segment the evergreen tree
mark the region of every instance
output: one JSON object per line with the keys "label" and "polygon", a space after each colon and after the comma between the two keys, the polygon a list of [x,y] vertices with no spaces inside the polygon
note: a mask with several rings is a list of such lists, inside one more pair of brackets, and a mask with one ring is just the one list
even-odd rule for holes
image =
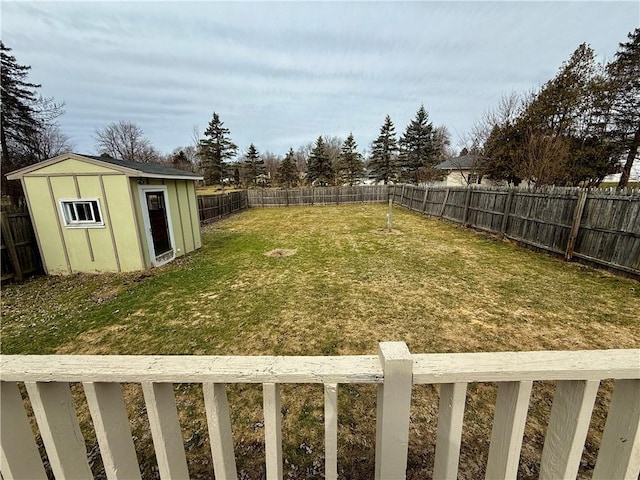
{"label": "evergreen tree", "polygon": [[16,169],[44,160],[63,152],[71,150],[73,146],[66,135],[60,131],[54,120],[64,113],[62,104],[56,104],[52,98],[44,98],[36,94],[40,84],[30,83],[27,78],[31,67],[18,64],[15,57],[9,53],[12,49],[7,47],[0,40],[0,56],[1,60],[0,73],[0,131],[1,163],[0,168],[2,172],[1,189],[3,194],[18,197],[23,194],[19,182],[8,182],[4,174]]}
{"label": "evergreen tree", "polygon": [[280,185],[289,188],[297,186],[298,182],[298,171],[297,171],[295,154],[292,147],[289,151],[283,160],[278,171],[277,177]]}
{"label": "evergreen tree", "polygon": [[314,184],[325,186],[332,184],[333,174],[333,170],[331,160],[328,154],[324,140],[320,135],[317,139],[315,144],[309,155],[307,171],[307,178],[310,184]]}
{"label": "evergreen tree", "polygon": [[629,42],[621,43],[613,61],[607,66],[607,70],[612,97],[611,114],[612,124],[612,135],[618,148],[626,157],[618,187],[623,188],[627,186],[633,164],[638,155],[638,151],[640,147],[640,27],[628,34]]}
{"label": "evergreen tree", "polygon": [[539,185],[551,184],[597,186],[607,174],[611,173],[618,160],[614,143],[610,137],[611,98],[604,71],[595,61],[595,52],[586,44],[581,44],[561,67],[555,77],[547,82],[525,101],[521,109],[498,124],[493,125],[484,143],[483,174],[495,179],[503,179],[516,184],[523,180]]}
{"label": "evergreen tree", "polygon": [[225,160],[232,158],[236,155],[237,147],[231,140],[229,136],[229,129],[225,128],[223,123],[216,112],[214,111],[212,119],[204,133],[205,137],[199,141],[199,150],[200,166],[206,185],[221,183],[225,173]]}
{"label": "evergreen tree", "polygon": [[581,44],[561,67],[557,75],[549,81],[528,101],[516,127],[521,131],[521,158],[525,161],[520,167],[520,176],[539,184],[574,185],[586,183],[590,186],[597,185],[607,174],[611,173],[616,161],[596,107],[602,95],[602,75],[596,63],[594,50],[586,44]]}
{"label": "evergreen tree", "polygon": [[373,142],[371,156],[369,164],[370,176],[377,182],[383,181],[385,185],[390,181],[397,181],[399,174],[399,167],[397,155],[398,151],[397,141],[395,135],[395,129],[389,115],[387,115],[384,123],[381,128],[378,138]]}
{"label": "evergreen tree", "polygon": [[182,149],[175,153],[171,157],[171,167],[187,171],[192,171],[192,165],[185,153]]}
{"label": "evergreen tree", "polygon": [[361,154],[357,150],[357,143],[356,143],[352,133],[350,133],[346,140],[343,142],[338,162],[338,176],[342,183],[348,183],[351,187],[360,180],[364,175],[364,166]]}
{"label": "evergreen tree", "polygon": [[34,108],[37,101],[36,91],[41,85],[28,82],[27,77],[31,67],[18,64],[15,57],[8,53],[12,50],[0,42],[1,71],[0,69],[1,98],[0,121],[0,135],[2,151],[2,171],[6,172],[11,170],[12,162],[11,156],[13,144],[23,144],[28,142],[41,126],[37,117],[37,113]]}
{"label": "evergreen tree", "polygon": [[266,170],[265,167],[264,162],[254,144],[251,143],[244,157],[243,166],[243,170],[245,179],[245,183],[249,184],[250,183],[257,185],[259,178],[264,175]]}
{"label": "evergreen tree", "polygon": [[432,123],[428,121],[428,114],[422,104],[414,118],[407,126],[405,132],[401,137],[399,142],[400,148],[401,180],[406,182],[419,183],[424,171],[428,169],[432,169],[439,163],[438,150],[434,136],[434,129]]}

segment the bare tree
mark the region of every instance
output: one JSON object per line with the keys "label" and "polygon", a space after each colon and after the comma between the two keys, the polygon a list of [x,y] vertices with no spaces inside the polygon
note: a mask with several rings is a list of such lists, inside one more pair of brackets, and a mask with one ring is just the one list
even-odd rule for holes
{"label": "bare tree", "polygon": [[131,122],[124,121],[120,121],[109,124],[101,130],[96,129],[94,139],[96,142],[96,149],[101,153],[105,153],[115,158],[131,162],[155,162],[159,160],[160,155],[153,147],[150,142],[144,135],[143,130],[137,125]]}
{"label": "bare tree", "polygon": [[569,168],[568,162],[569,158],[569,142],[563,137],[541,134],[530,129],[527,136],[523,162],[518,165],[516,172],[520,178],[527,179],[537,187],[546,185],[565,184]]}
{"label": "bare tree", "polygon": [[338,168],[339,159],[342,152],[342,146],[344,142],[342,138],[335,136],[324,135],[323,137],[325,145],[325,151],[327,154],[331,163],[334,175],[332,184],[337,184],[338,180],[337,178]]}
{"label": "bare tree", "polygon": [[483,146],[489,137],[494,127],[501,127],[508,124],[514,124],[522,112],[527,100],[533,95],[533,92],[525,94],[513,91],[508,94],[503,94],[496,106],[484,112],[481,117],[472,128],[471,135],[465,137],[465,145],[469,148],[474,141]]}
{"label": "bare tree", "polygon": [[63,153],[73,151],[75,146],[67,135],[61,131],[58,125],[54,123],[45,124],[33,137],[33,147],[37,155],[38,161],[42,161],[54,157]]}
{"label": "bare tree", "polygon": [[306,177],[307,170],[308,166],[308,161],[311,151],[313,150],[314,144],[313,142],[308,142],[298,148],[295,154],[296,168],[301,180]]}
{"label": "bare tree", "polygon": [[279,168],[281,163],[281,158],[272,152],[266,151],[261,156],[265,166],[267,176],[270,182],[275,181],[277,174]]}

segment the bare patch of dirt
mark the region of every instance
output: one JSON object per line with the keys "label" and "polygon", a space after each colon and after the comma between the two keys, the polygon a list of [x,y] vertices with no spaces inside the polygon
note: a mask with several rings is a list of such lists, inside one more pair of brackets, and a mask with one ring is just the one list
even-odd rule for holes
{"label": "bare patch of dirt", "polygon": [[269,257],[286,257],[294,255],[297,253],[297,249],[286,249],[278,248],[265,253],[264,255],[268,256]]}
{"label": "bare patch of dirt", "polygon": [[117,297],[117,296],[124,287],[121,285],[105,285],[96,291],[92,294],[92,299],[95,303],[100,304],[111,300]]}

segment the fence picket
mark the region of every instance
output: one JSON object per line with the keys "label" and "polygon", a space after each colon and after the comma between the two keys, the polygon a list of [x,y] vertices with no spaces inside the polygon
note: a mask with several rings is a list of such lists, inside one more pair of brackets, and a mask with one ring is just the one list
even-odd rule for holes
{"label": "fence picket", "polygon": [[601,442],[597,460],[592,480],[612,480],[637,479],[640,475],[640,380],[616,380],[615,386]]}
{"label": "fence picket", "polygon": [[23,401],[16,382],[1,382],[0,387],[0,470],[5,480],[21,479],[46,480],[47,478],[26,412],[23,405]]}
{"label": "fence picket", "polygon": [[101,383],[85,382],[83,385],[87,402],[93,422],[106,474],[108,479],[140,479],[141,476],[122,393],[120,383]]}
{"label": "fence picket", "polygon": [[456,480],[457,476],[465,405],[467,383],[460,382],[458,383],[448,383],[440,385],[440,395],[434,470],[433,480],[448,479]]}
{"label": "fence picket", "polygon": [[159,383],[143,382],[142,385],[144,397],[161,479],[165,480],[176,479],[189,479],[181,430],[178,418],[173,387],[172,383]]}
{"label": "fence picket", "polygon": [[545,480],[576,478],[582,453],[599,384],[599,381],[568,380],[557,382],[548,428],[546,433],[541,462],[540,479]]}
{"label": "fence picket", "polygon": [[266,471],[268,480],[281,480],[283,476],[282,447],[281,416],[280,385],[275,383],[265,383],[263,386],[263,406],[264,412]]}
{"label": "fence picket", "polygon": [[217,479],[237,479],[237,474],[228,402],[225,384],[215,383],[203,383],[203,390],[207,420],[215,475]]}
{"label": "fence picket", "polygon": [[496,404],[496,408],[493,425],[485,479],[489,480],[495,478],[508,479],[516,479],[522,442],[532,385],[532,381],[524,381],[520,382],[499,382]]}
{"label": "fence picket", "polygon": [[325,430],[325,479],[329,480],[333,480],[337,479],[337,428],[338,424],[337,420],[338,416],[338,388],[337,384],[324,384],[324,408]]}
{"label": "fence picket", "polygon": [[93,478],[88,462],[84,439],[80,430],[70,389],[69,384],[65,382],[54,383],[42,382],[35,383],[25,382],[26,386],[43,442],[46,448],[52,471],[56,478],[91,479]]}

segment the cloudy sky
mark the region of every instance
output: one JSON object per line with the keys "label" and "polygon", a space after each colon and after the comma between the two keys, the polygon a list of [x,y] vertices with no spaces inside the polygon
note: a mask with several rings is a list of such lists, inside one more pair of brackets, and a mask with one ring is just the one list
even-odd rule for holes
{"label": "cloudy sky", "polygon": [[322,135],[345,137],[352,131],[361,150],[367,148],[378,133],[386,114],[390,115],[399,134],[423,103],[435,125],[446,125],[456,145],[485,110],[495,106],[502,94],[536,88],[551,78],[581,42],[588,42],[603,61],[611,59],[626,35],[640,24],[640,1],[612,2],[357,2],[351,3],[331,2],[1,2],[2,39],[21,64],[32,65],[30,80],[42,84],[41,93],[67,103],[59,124],[81,153],[95,153],[94,131],[120,119],[137,123],[156,147],[164,153],[191,143],[194,125],[202,132],[216,110],[242,151],[253,142],[259,150],[282,154]]}

